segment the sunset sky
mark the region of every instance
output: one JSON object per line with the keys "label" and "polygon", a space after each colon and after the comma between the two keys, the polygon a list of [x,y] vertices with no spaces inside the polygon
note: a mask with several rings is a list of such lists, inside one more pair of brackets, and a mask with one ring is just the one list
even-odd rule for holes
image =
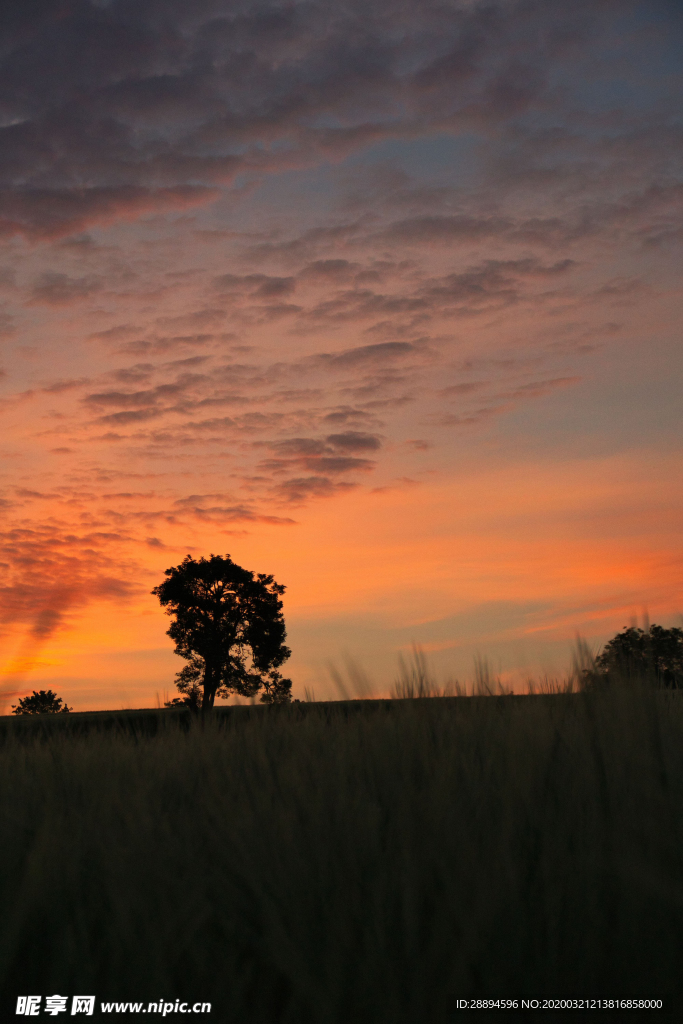
{"label": "sunset sky", "polygon": [[174,693],[173,675],[183,666],[165,632],[170,623],[150,591],[186,555],[223,554],[282,583],[294,696],[336,697],[329,669],[352,659],[385,694],[414,643],[423,647],[438,680],[472,678],[475,654],[516,687],[527,674],[565,673],[577,629],[595,649],[635,619],[680,626],[683,607],[682,343],[683,140],[683,14],[674,0],[339,0],[24,0],[4,6],[0,21],[0,276],[2,515],[0,610],[3,626],[0,714],[32,689],[53,688],[76,710],[151,706]]}

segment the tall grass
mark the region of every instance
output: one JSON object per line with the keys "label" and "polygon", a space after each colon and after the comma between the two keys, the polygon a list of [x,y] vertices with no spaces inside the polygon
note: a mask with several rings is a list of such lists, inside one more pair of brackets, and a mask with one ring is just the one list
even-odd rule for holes
{"label": "tall grass", "polygon": [[682,994],[683,898],[683,703],[677,694],[634,692],[526,697],[380,701],[225,709],[205,722],[171,710],[107,729],[106,717],[66,721],[3,721],[0,736],[2,860],[0,939],[0,984],[12,1019],[18,993],[91,993],[109,1000],[210,1000],[213,1020],[243,1024],[408,1024],[452,1021],[457,998],[550,994],[664,997],[672,1007]]}
{"label": "tall grass", "polygon": [[418,645],[413,645],[412,658],[408,661],[399,654],[399,674],[392,689],[392,697],[400,699],[429,697],[474,696],[498,696],[509,695],[512,691],[501,683],[500,679],[494,676],[487,658],[476,654],[474,661],[474,678],[470,685],[460,683],[457,679],[451,680],[440,686],[431,674],[425,654]]}

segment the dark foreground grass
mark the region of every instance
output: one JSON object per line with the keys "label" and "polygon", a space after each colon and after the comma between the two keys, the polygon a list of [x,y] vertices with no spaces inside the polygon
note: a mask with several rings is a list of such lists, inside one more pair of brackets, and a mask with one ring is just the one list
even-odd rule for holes
{"label": "dark foreground grass", "polygon": [[[2,918],[0,928],[0,985],[12,1020],[17,994],[95,994],[100,1001],[211,1001],[210,1020],[240,1024],[434,1024],[463,1018],[455,1000],[466,997],[660,997],[676,1012],[683,1011],[683,700],[676,694],[634,692],[523,697],[434,699],[228,710],[205,723],[174,712],[1,721]],[[618,1012],[618,1020],[661,1019],[662,1013]],[[546,1019],[520,1010],[507,1019]],[[506,1014],[475,1014],[478,1019],[504,1019]]]}

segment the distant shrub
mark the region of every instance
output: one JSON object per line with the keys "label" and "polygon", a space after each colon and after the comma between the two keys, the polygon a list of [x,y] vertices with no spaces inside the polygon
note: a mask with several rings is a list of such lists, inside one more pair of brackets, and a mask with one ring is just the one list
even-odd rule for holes
{"label": "distant shrub", "polygon": [[196,679],[190,680],[183,678],[192,666],[188,666],[176,675],[176,679],[178,688],[183,695],[182,697],[176,697],[169,701],[165,702],[165,707],[177,707],[181,706],[186,707],[193,711],[199,711],[202,707],[202,700],[203,696],[202,687]]}
{"label": "distant shrub", "polygon": [[625,628],[606,644],[602,651],[584,671],[584,688],[594,689],[612,685],[636,685],[656,688],[683,689],[683,629],[651,625],[648,630],[633,627]]}
{"label": "distant shrub", "polygon": [[11,714],[20,715],[69,713],[72,709],[67,706],[63,699],[51,690],[33,691],[33,695],[22,698],[17,705],[11,705],[14,710]]}

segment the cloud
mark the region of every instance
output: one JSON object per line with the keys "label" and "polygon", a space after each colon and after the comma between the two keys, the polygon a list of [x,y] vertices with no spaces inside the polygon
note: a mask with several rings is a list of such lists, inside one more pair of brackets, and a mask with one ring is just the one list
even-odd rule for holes
{"label": "cloud", "polygon": [[5,628],[18,624],[27,626],[34,641],[43,641],[69,618],[72,612],[93,601],[102,600],[126,601],[138,591],[135,568],[127,561],[120,562],[111,550],[122,537],[106,532],[77,533],[56,526],[35,525],[29,528],[17,527],[0,533],[0,559],[3,563],[3,583],[0,587],[0,625]]}
{"label": "cloud", "polygon": [[[82,400],[85,406],[99,411],[113,407],[121,411],[103,414],[98,417],[98,422],[125,423],[140,422],[160,416],[168,412],[186,410],[197,406],[197,399],[206,383],[206,377],[201,374],[183,373],[171,380],[140,390],[126,390],[114,389],[86,394]],[[132,366],[115,371],[110,375],[122,383],[148,381],[154,368],[153,364],[136,364]],[[193,359],[189,365],[196,365]]]}
{"label": "cloud", "polygon": [[561,388],[580,383],[582,378],[579,376],[567,376],[558,378],[530,382],[520,385],[516,388],[502,395],[500,397],[515,399],[533,397],[541,397]]}
{"label": "cloud", "polygon": [[469,241],[498,236],[509,232],[511,225],[510,220],[498,217],[476,217],[468,215],[426,215],[397,221],[391,224],[375,236],[379,240],[389,242],[399,242],[405,244],[420,244],[438,242],[449,244],[455,241],[465,240]]}
{"label": "cloud", "polygon": [[292,277],[278,277],[261,274],[252,274],[240,276],[229,274],[225,274],[214,279],[214,286],[220,293],[229,293],[238,292],[260,298],[272,298],[293,293],[296,286],[296,279]]}
{"label": "cloud", "polygon": [[380,439],[375,435],[371,435],[356,431],[347,431],[344,433],[327,435],[326,442],[334,447],[349,451],[376,451],[380,449],[381,445]]}
{"label": "cloud", "polygon": [[375,468],[375,463],[371,460],[356,457],[348,453],[358,451],[375,451],[381,446],[378,438],[358,432],[349,432],[345,434],[329,435],[324,440],[313,438],[294,437],[268,444],[277,457],[264,460],[258,466],[262,472],[278,475],[291,472],[296,467],[315,474],[316,479],[351,472],[368,472]]}
{"label": "cloud", "polygon": [[362,423],[369,424],[374,423],[375,419],[371,413],[364,409],[355,408],[351,406],[340,406],[326,413],[322,418],[323,423],[339,425],[347,425],[351,423]]}
{"label": "cloud", "polygon": [[0,238],[22,235],[31,240],[47,240],[60,238],[95,225],[102,227],[120,221],[134,220],[146,214],[183,210],[208,203],[217,197],[218,193],[215,189],[191,185],[183,185],[157,189],[134,186],[81,188],[75,185],[71,188],[54,189],[0,188]]}
{"label": "cloud", "polygon": [[378,344],[360,346],[344,350],[338,353],[321,353],[311,357],[311,361],[332,369],[342,368],[340,369],[363,367],[374,364],[381,364],[393,359],[415,354],[416,349],[413,344],[406,342],[386,342]]}
{"label": "cloud", "polygon": [[[524,382],[503,391],[492,390],[489,405],[480,405],[474,409],[459,413],[438,414],[430,416],[430,420],[444,426],[473,426],[486,421],[509,410],[518,402],[545,396],[559,389],[581,383],[581,376],[565,376],[562,377]],[[464,385],[443,389],[446,397],[465,395],[472,391],[480,392],[485,385],[478,383],[471,389]],[[462,386],[467,390],[461,391]]]}
{"label": "cloud", "polygon": [[352,457],[319,455],[302,455],[288,459],[275,459],[265,460],[259,464],[259,468],[270,473],[280,473],[289,472],[295,467],[299,467],[309,471],[321,474],[337,474],[355,471],[371,471],[376,464],[370,460]]}
{"label": "cloud", "polygon": [[206,346],[215,339],[215,335],[207,333],[167,336],[160,336],[154,335],[150,338],[142,339],[126,343],[118,348],[117,352],[135,355],[163,355],[177,349],[192,349],[198,346]]}
{"label": "cloud", "polygon": [[[104,415],[97,417],[97,422],[102,423],[108,423],[124,425],[143,422],[152,419],[157,418],[162,415],[162,410],[151,408],[147,408],[131,411],[123,411]],[[113,439],[117,439],[115,435],[110,435]]]}
{"label": "cloud", "polygon": [[391,316],[402,317],[409,315],[422,315],[428,311],[428,305],[422,296],[417,295],[407,296],[403,294],[381,294],[367,289],[350,289],[320,303],[306,312],[306,317],[312,327],[317,328],[325,324],[337,324],[370,318]]}
{"label": "cloud", "polygon": [[315,475],[307,477],[292,478],[272,488],[274,496],[284,502],[294,505],[301,505],[312,499],[327,498],[346,492],[358,485],[347,481],[334,481],[324,476]]}
{"label": "cloud", "polygon": [[355,271],[359,268],[359,264],[350,262],[346,259],[336,258],[338,259],[323,259],[314,261],[303,268],[298,276],[303,280],[309,280],[316,282],[344,281],[349,279]]}
{"label": "cloud", "polygon": [[390,484],[378,487],[372,488],[370,493],[375,494],[380,493],[384,493],[409,489],[416,487],[421,486],[421,482],[405,476],[395,480]]}
{"label": "cloud", "polygon": [[333,19],[322,1],[274,6],[264,0],[252,0],[238,7],[213,0],[198,0],[190,6],[168,0],[162,19],[151,0],[132,5],[119,3],[29,6],[5,34],[0,90],[3,100],[0,158],[0,233],[47,239],[147,213],[185,209],[209,202],[239,175],[281,171],[339,159],[374,141],[451,130],[490,130],[543,104],[548,93],[550,69],[600,34],[605,17],[614,9],[611,0],[578,0],[573,5],[535,0],[494,0],[486,5],[458,2],[380,0],[361,9],[356,0],[338,3]]}
{"label": "cloud", "polygon": [[0,310],[0,338],[6,338],[10,337],[16,333],[16,329],[13,316]]}
{"label": "cloud", "polygon": [[[96,406],[148,406],[157,402],[162,393],[162,387],[143,391],[133,392],[110,391],[90,394],[85,397],[84,402]],[[170,393],[177,394],[181,391],[179,387],[165,386],[163,390],[164,398]]]}
{"label": "cloud", "polygon": [[[531,297],[534,283],[562,277],[577,268],[577,261],[569,257],[548,264],[529,256],[519,259],[492,259],[434,278],[425,278],[411,263],[393,264],[384,262],[380,273],[372,268],[378,264],[370,260],[367,270],[356,270],[362,264],[354,263],[354,275],[349,274],[350,262],[343,260],[319,262],[335,264],[335,272],[314,277],[326,289],[323,296],[300,295],[298,304],[268,302],[272,296],[294,292],[297,280],[304,283],[309,280],[310,264],[296,275],[284,278],[260,274],[245,275],[227,274],[214,279],[214,288],[239,305],[233,306],[232,316],[251,317],[254,324],[286,317],[294,318],[293,334],[317,332],[323,327],[338,327],[344,324],[374,320],[365,330],[390,335],[403,334],[413,326],[439,315],[475,315],[493,303],[500,305]],[[337,366],[377,360],[390,355],[401,355],[416,351],[416,342],[391,340],[383,344],[361,346],[335,353],[321,353],[316,357]],[[388,286],[381,292],[367,286],[368,281],[383,281]],[[340,281],[349,282],[353,276],[353,287],[335,288]]]}
{"label": "cloud", "polygon": [[141,329],[129,324],[122,324],[88,335],[88,340],[113,341],[118,341],[136,334],[144,333]]}
{"label": "cloud", "polygon": [[291,438],[273,444],[271,447],[277,452],[285,456],[304,457],[316,457],[321,455],[327,450],[325,445],[322,441],[310,438]]}
{"label": "cloud", "polygon": [[58,394],[79,389],[90,383],[89,378],[84,377],[56,381],[49,385],[40,389],[44,394]]}
{"label": "cloud", "polygon": [[448,398],[459,397],[463,395],[469,394],[484,387],[484,382],[463,382],[440,389],[438,393],[441,397]]}
{"label": "cloud", "polygon": [[[268,302],[271,296],[296,290],[296,282],[306,284],[311,264],[304,267],[296,276],[278,277],[263,274],[243,275],[227,274],[214,279],[214,285],[232,305],[232,314],[253,325],[287,317],[293,320],[290,334],[297,336],[320,332],[322,328],[338,329],[353,324],[363,325],[364,331],[394,338],[385,342],[343,349],[338,352],[323,352],[307,358],[309,362],[327,363],[331,369],[349,368],[409,355],[425,355],[428,350],[427,339],[401,340],[396,338],[424,329],[422,325],[436,317],[473,316],[520,301],[543,302],[545,293],[540,290],[547,282],[560,282],[578,267],[578,261],[569,257],[545,263],[537,257],[526,256],[518,259],[488,259],[436,277],[420,272],[414,262],[384,263],[380,273],[371,269],[377,263],[372,260],[366,262],[367,271],[355,270],[363,264],[354,264],[354,274],[324,274],[315,280],[325,288],[321,298],[319,286],[313,295],[299,288],[298,304]],[[382,292],[368,286],[369,278],[384,283]],[[321,261],[348,265],[341,269],[346,272],[351,265],[346,261]],[[338,288],[341,279],[352,286]]]}
{"label": "cloud", "polygon": [[[120,368],[111,372],[110,376],[114,379],[123,383],[145,381],[149,379],[154,368],[154,364],[148,363],[137,363],[132,366]],[[175,365],[179,363],[183,363],[188,361],[177,361]],[[192,363],[194,366],[194,359]]]}
{"label": "cloud", "polygon": [[167,329],[176,329],[204,327],[209,327],[220,323],[225,319],[226,313],[224,309],[212,308],[207,307],[192,312],[170,317],[168,316],[157,317],[155,323],[160,326]]}
{"label": "cloud", "polygon": [[262,523],[270,525],[292,525],[296,522],[288,517],[280,517],[262,513],[249,504],[215,504],[216,500],[223,502],[229,497],[219,493],[212,494],[194,494],[175,501],[174,506],[199,521],[221,524],[240,522]]}
{"label": "cloud", "polygon": [[71,278],[66,274],[54,272],[45,272],[35,283],[31,292],[31,303],[40,303],[55,306],[67,305],[101,291],[103,287],[103,280],[98,275],[89,275],[79,278]]}

